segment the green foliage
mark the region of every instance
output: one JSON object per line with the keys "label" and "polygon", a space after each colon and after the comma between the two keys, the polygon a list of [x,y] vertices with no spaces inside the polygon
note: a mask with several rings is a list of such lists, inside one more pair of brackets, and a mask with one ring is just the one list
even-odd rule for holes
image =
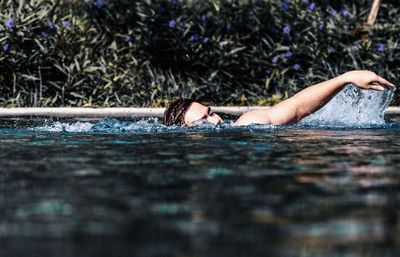
{"label": "green foliage", "polygon": [[116,1],[26,0],[0,0],[0,101],[2,106],[164,106],[170,101],[179,97],[190,97],[217,104],[267,104],[288,96],[301,89],[349,70],[358,69],[370,69],[397,84],[400,67],[398,63],[400,52],[398,42],[400,10],[395,1],[383,1],[376,26],[369,28],[362,27],[373,1],[311,1],[300,0],[284,1],[266,0],[262,1],[214,0],[205,1],[153,0],[142,1],[120,0]]}

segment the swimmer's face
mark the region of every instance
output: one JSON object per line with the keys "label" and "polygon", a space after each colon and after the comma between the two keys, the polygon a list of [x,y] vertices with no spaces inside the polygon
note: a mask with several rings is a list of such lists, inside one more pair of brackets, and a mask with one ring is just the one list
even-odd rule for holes
{"label": "swimmer's face", "polygon": [[184,117],[184,121],[186,125],[190,127],[191,126],[196,122],[201,121],[206,121],[211,123],[215,125],[222,123],[223,121],[220,116],[216,114],[211,111],[211,108],[196,102],[193,102],[190,106],[186,113]]}

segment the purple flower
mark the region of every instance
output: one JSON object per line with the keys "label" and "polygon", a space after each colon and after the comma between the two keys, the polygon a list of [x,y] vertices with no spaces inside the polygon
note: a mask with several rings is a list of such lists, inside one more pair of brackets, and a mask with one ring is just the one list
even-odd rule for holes
{"label": "purple flower", "polygon": [[300,69],[300,65],[296,63],[296,64],[293,65],[293,69],[295,70],[299,70]]}
{"label": "purple flower", "polygon": [[307,11],[314,11],[316,7],[316,3],[314,2],[313,2],[308,6]]}
{"label": "purple flower", "polygon": [[203,22],[207,22],[208,20],[208,16],[206,15],[202,15],[201,19]]}
{"label": "purple flower", "polygon": [[342,16],[346,17],[350,15],[350,11],[349,13],[348,9],[344,8],[346,9],[343,9],[341,13],[342,13]]}
{"label": "purple flower", "polygon": [[7,28],[11,28],[10,29],[14,27],[15,25],[14,21],[10,19],[8,20],[7,20],[5,24]]}
{"label": "purple flower", "polygon": [[330,6],[328,6],[326,10],[330,13],[332,14],[330,15],[336,16],[337,15],[337,11],[335,10]]}
{"label": "purple flower", "polygon": [[324,30],[325,29],[325,25],[322,23],[321,23],[318,28],[320,29],[318,30]]}
{"label": "purple flower", "polygon": [[336,49],[332,47],[329,47],[328,50],[329,53],[336,53]]}
{"label": "purple flower", "polygon": [[275,33],[276,32],[276,28],[274,27],[272,27],[271,30],[272,33]]}
{"label": "purple flower", "polygon": [[280,9],[283,10],[287,10],[289,6],[289,2],[288,1],[284,1],[280,6]]}
{"label": "purple flower", "polygon": [[231,23],[227,23],[226,25],[226,29],[229,30],[233,29],[232,28],[232,24]]}
{"label": "purple flower", "polygon": [[279,60],[277,56],[276,56],[272,58],[272,63],[276,64]]}
{"label": "purple flower", "polygon": [[65,28],[69,28],[70,26],[70,22],[68,21],[64,21],[62,22],[63,24],[64,29]]}
{"label": "purple flower", "polygon": [[10,45],[7,43],[3,44],[2,47],[4,52],[8,52],[10,49]]}
{"label": "purple flower", "polygon": [[130,42],[132,39],[133,38],[129,35],[127,35],[124,40],[126,43]]}
{"label": "purple flower", "polygon": [[48,34],[46,32],[42,31],[40,34],[41,38],[46,38]]}
{"label": "purple flower", "polygon": [[175,5],[177,4],[177,0],[171,0],[171,2],[174,6]]}
{"label": "purple flower", "polygon": [[203,40],[203,43],[208,43],[209,42],[209,38],[207,37],[206,36]]}
{"label": "purple flower", "polygon": [[173,28],[177,25],[176,24],[175,20],[170,20],[169,23],[169,27],[171,28]]}
{"label": "purple flower", "polygon": [[291,30],[290,26],[288,25],[286,25],[283,29],[283,33],[285,34],[289,34]]}
{"label": "purple flower", "polygon": [[283,56],[287,59],[291,57],[292,56],[292,52],[291,51],[287,51]]}
{"label": "purple flower", "polygon": [[49,27],[51,30],[55,30],[56,28],[54,23],[52,22],[50,22],[49,25]]}
{"label": "purple flower", "polygon": [[309,0],[304,0],[301,2],[308,4],[309,2]]}
{"label": "purple flower", "polygon": [[379,44],[377,44],[376,47],[376,51],[383,52],[385,49],[385,45],[381,43]]}
{"label": "purple flower", "polygon": [[102,8],[104,5],[104,0],[96,0],[96,4],[98,8]]}
{"label": "purple flower", "polygon": [[193,34],[190,38],[189,40],[192,41],[197,41],[199,39],[199,35],[197,34]]}
{"label": "purple flower", "polygon": [[181,23],[180,21],[180,26],[184,28],[187,28],[188,26],[187,22],[183,21]]}

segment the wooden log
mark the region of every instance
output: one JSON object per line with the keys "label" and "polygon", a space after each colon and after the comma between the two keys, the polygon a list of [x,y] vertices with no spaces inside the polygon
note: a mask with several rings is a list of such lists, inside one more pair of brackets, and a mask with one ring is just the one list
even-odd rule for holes
{"label": "wooden log", "polygon": [[367,25],[371,26],[374,25],[377,17],[381,2],[381,0],[374,0],[369,16],[368,15]]}

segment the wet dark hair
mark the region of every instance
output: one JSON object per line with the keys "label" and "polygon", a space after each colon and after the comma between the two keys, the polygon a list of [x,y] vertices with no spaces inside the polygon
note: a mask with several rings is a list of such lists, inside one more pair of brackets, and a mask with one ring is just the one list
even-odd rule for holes
{"label": "wet dark hair", "polygon": [[198,102],[193,99],[188,99],[182,98],[184,99],[179,99],[173,102],[169,105],[164,112],[163,121],[164,125],[168,126],[177,125],[183,125],[185,124],[184,119],[184,117],[187,111],[193,102]]}

